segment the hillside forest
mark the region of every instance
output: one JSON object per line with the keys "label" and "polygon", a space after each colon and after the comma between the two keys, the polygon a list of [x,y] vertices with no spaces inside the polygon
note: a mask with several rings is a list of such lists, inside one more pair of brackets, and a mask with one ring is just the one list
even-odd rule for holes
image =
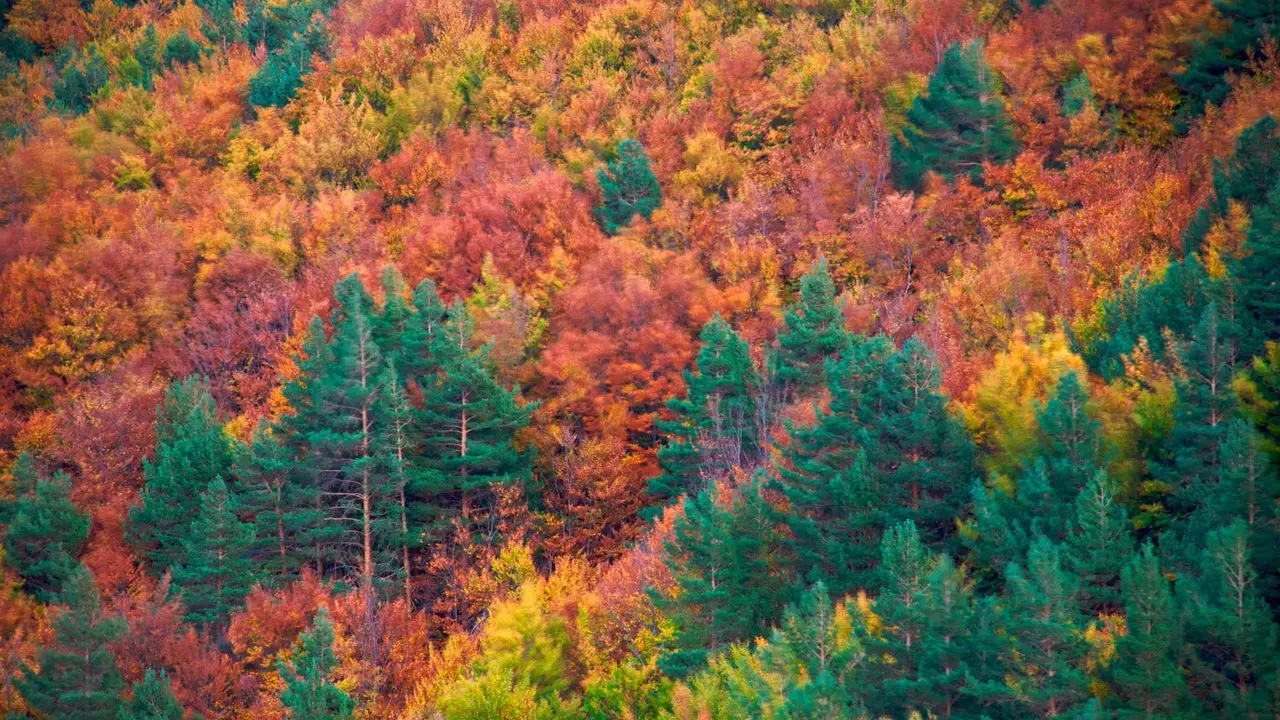
{"label": "hillside forest", "polygon": [[18,720],[931,720],[1280,718],[1280,3],[1261,0],[0,0],[0,717]]}

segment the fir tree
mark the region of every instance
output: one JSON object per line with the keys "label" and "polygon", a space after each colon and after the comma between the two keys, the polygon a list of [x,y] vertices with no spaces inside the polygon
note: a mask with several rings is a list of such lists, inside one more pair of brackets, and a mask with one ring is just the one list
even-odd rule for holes
{"label": "fir tree", "polygon": [[[53,603],[79,569],[77,558],[88,539],[91,523],[88,514],[78,510],[68,497],[71,486],[70,478],[60,473],[49,480],[37,479],[34,489],[20,497],[14,505],[14,511],[4,535],[4,563],[14,569],[23,580],[23,587],[39,601]],[[35,468],[24,463],[15,468],[15,477],[20,485],[28,485]]]}
{"label": "fir tree", "polygon": [[322,607],[315,616],[311,629],[299,636],[288,661],[278,661],[278,671],[284,686],[280,699],[291,720],[349,720],[354,717],[355,703],[351,697],[332,682],[332,675],[338,664],[333,647],[334,637],[332,624],[327,609]]}
{"label": "fir tree", "polygon": [[24,664],[21,677],[15,679],[15,685],[30,708],[46,716],[63,720],[117,720],[124,683],[116,664],[115,656],[109,647],[125,630],[125,621],[107,616],[101,607],[99,594],[90,571],[81,567],[71,576],[61,596],[62,609],[52,620],[53,644],[37,650],[38,671]]}
{"label": "fir tree", "polygon": [[778,349],[772,359],[776,365],[775,378],[788,389],[788,395],[809,390],[821,385],[825,364],[828,360],[838,358],[850,344],[851,339],[844,326],[844,317],[836,303],[835,287],[825,259],[820,259],[816,265],[801,278],[799,299],[784,309],[782,329],[778,333]]}
{"label": "fir tree", "polygon": [[200,495],[214,478],[230,475],[234,458],[231,443],[223,431],[214,402],[204,381],[194,378],[170,384],[157,414],[155,458],[144,462],[144,484],[140,505],[130,510],[127,537],[148,561],[149,570],[158,577],[180,560],[184,550],[183,541],[192,522],[198,514]]}
{"label": "fir tree", "polygon": [[975,182],[981,181],[983,162],[1003,163],[1010,160],[1018,153],[1018,144],[1000,98],[997,78],[983,57],[984,47],[979,40],[963,47],[956,43],[948,49],[930,79],[926,93],[917,97],[908,113],[901,137],[895,136],[892,141],[892,155],[895,184],[904,189],[919,188],[927,172],[934,171],[949,180],[960,174],[968,175]]}
{"label": "fir tree", "polygon": [[651,168],[649,158],[642,145],[634,139],[624,139],[617,145],[615,158],[606,164],[605,168],[597,171],[597,178],[602,194],[602,205],[597,209],[596,214],[604,231],[612,236],[629,224],[637,213],[647,220],[661,203],[662,195],[658,181]]}
{"label": "fir tree", "polygon": [[727,476],[734,468],[749,467],[761,459],[761,444],[757,424],[756,389],[760,382],[745,342],[718,314],[703,328],[695,372],[685,372],[686,397],[669,401],[667,405],[675,419],[668,421],[659,420],[656,425],[668,438],[657,454],[662,473],[649,482],[649,493],[662,505],[683,493],[699,491],[708,481]]}
{"label": "fir tree", "polygon": [[684,515],[676,521],[673,540],[668,543],[668,562],[677,590],[670,597],[654,594],[654,602],[667,611],[679,629],[677,649],[659,661],[664,670],[678,678],[701,666],[709,655],[721,651],[731,643],[747,639],[776,620],[788,600],[789,584],[776,561],[780,544],[769,510],[760,493],[760,477],[755,477],[742,485],[730,499],[721,498],[722,489],[716,484],[685,502]]}
{"label": "fir tree", "polygon": [[231,611],[237,608],[252,587],[256,574],[251,555],[254,538],[253,525],[238,521],[236,503],[221,477],[212,480],[200,498],[200,512],[189,528],[183,561],[173,569],[173,582],[182,591],[187,621],[206,626],[222,627]]}
{"label": "fir tree", "polygon": [[120,708],[118,720],[184,720],[185,712],[181,704],[173,694],[168,677],[162,669],[158,675],[149,667],[145,673],[144,679],[133,686],[133,698]]}
{"label": "fir tree", "polygon": [[1177,660],[1181,647],[1180,627],[1168,580],[1162,572],[1153,547],[1148,543],[1124,568],[1122,581],[1126,626],[1126,632],[1116,639],[1116,658],[1108,669],[1108,675],[1122,702],[1115,715],[1120,718],[1174,718],[1189,715],[1187,687]]}
{"label": "fir tree", "polygon": [[1228,75],[1239,75],[1247,72],[1250,54],[1261,54],[1264,38],[1275,36],[1280,25],[1280,11],[1271,0],[1214,0],[1213,5],[1226,24],[1222,31],[1208,33],[1193,46],[1191,59],[1186,70],[1174,77],[1185,94],[1187,114],[1197,115],[1204,111],[1205,105],[1220,105],[1231,90]]}

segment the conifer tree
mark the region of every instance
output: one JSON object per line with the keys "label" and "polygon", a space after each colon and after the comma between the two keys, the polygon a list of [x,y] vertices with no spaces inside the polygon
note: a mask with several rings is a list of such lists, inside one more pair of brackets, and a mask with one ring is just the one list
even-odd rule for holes
{"label": "conifer tree", "polygon": [[760,478],[756,476],[741,486],[730,499],[721,499],[722,489],[716,484],[685,502],[684,515],[676,521],[673,540],[667,544],[668,564],[678,590],[670,597],[654,594],[654,602],[667,612],[679,628],[677,649],[660,660],[660,664],[668,674],[679,677],[701,666],[709,655],[717,653],[731,643],[747,639],[776,620],[789,599],[790,580],[775,561],[781,546],[768,508],[760,493]]}
{"label": "conifer tree", "polygon": [[780,693],[793,716],[815,718],[857,718],[862,716],[863,707],[858,697],[849,691],[847,682],[853,678],[855,669],[863,658],[863,648],[854,636],[848,611],[841,603],[833,604],[825,586],[820,582],[802,594],[796,604],[788,606],[778,627],[774,630],[769,643],[761,653],[765,665],[787,678]]}
{"label": "conifer tree", "polygon": [[1133,554],[1132,528],[1126,511],[1118,499],[1116,489],[1104,470],[1099,470],[1086,487],[1081,490],[1075,503],[1075,516],[1071,523],[1071,530],[1066,540],[1065,567],[1079,578],[1080,584],[1079,600],[1086,613],[1093,614],[1116,609],[1119,603],[1120,575],[1123,568]]}
{"label": "conifer tree", "polygon": [[428,537],[442,529],[459,510],[464,522],[471,523],[476,531],[494,541],[494,515],[487,511],[493,500],[492,488],[503,484],[527,487],[531,479],[531,452],[517,449],[514,435],[526,426],[535,406],[518,404],[518,389],[509,391],[496,380],[488,355],[488,346],[473,348],[474,323],[464,303],[456,303],[450,308],[448,320],[432,344],[432,358],[440,370],[423,386],[423,403],[418,423],[428,434],[422,438],[422,470],[410,486],[410,496]]}
{"label": "conifer tree", "polygon": [[605,233],[613,235],[629,224],[637,213],[647,220],[661,203],[662,195],[658,180],[652,171],[649,158],[643,147],[638,141],[628,138],[618,143],[615,158],[606,164],[605,168],[597,171],[597,178],[602,194],[602,205],[595,211]]}
{"label": "conifer tree", "polygon": [[168,677],[162,669],[158,675],[149,667],[145,673],[144,679],[133,685],[133,698],[121,707],[118,720],[184,720],[185,712],[181,704],[173,694]]}
{"label": "conifer tree", "polygon": [[1048,400],[1036,408],[1036,418],[1040,436],[1037,455],[1045,460],[1055,495],[1068,503],[1106,463],[1107,451],[1101,430],[1101,423],[1091,415],[1088,390],[1081,385],[1078,373],[1067,371],[1059,377]]}
{"label": "conifer tree", "polygon": [[1211,31],[1193,46],[1191,59],[1186,70],[1174,77],[1185,94],[1188,114],[1199,115],[1208,104],[1218,105],[1226,98],[1231,89],[1228,74],[1239,75],[1247,72],[1250,53],[1261,54],[1265,36],[1275,37],[1280,26],[1280,11],[1271,0],[1214,0],[1213,5],[1223,20],[1225,27],[1220,31]]}
{"label": "conifer tree", "polygon": [[930,79],[926,93],[916,98],[907,115],[907,124],[900,135],[892,138],[892,155],[895,184],[904,189],[918,188],[929,171],[937,172],[950,181],[957,174],[966,174],[975,182],[981,181],[983,162],[1005,163],[1018,153],[1018,144],[1000,98],[998,80],[983,56],[983,42],[975,40],[965,47],[955,44],[948,49]]}
{"label": "conifer tree", "polygon": [[836,303],[836,293],[826,260],[821,258],[801,279],[799,296],[795,302],[784,309],[783,326],[777,336],[778,348],[773,358],[776,365],[775,378],[788,389],[788,394],[801,393],[821,385],[826,360],[838,358],[850,344],[851,338],[845,328],[844,317]]}
{"label": "conifer tree", "polygon": [[1078,609],[1078,583],[1063,570],[1060,549],[1043,537],[1033,543],[1024,564],[1013,564],[1006,572],[1007,581],[1005,626],[1010,640],[1005,657],[1010,700],[1024,709],[1024,717],[1054,717],[1081,709],[1089,698],[1089,679],[1082,668],[1089,649],[1083,635],[1085,619]]}
{"label": "conifer tree", "polygon": [[428,384],[425,379],[437,372],[438,368],[433,356],[435,345],[441,336],[448,317],[448,310],[439,297],[434,283],[427,278],[414,289],[411,296],[412,314],[406,322],[400,345],[399,356],[391,356],[406,381],[412,380],[424,388]]}
{"label": "conifer tree", "polygon": [[1278,180],[1264,202],[1254,207],[1244,256],[1236,262],[1232,269],[1237,285],[1239,320],[1242,327],[1242,355],[1254,355],[1263,352],[1267,342],[1280,341],[1280,180]]}
{"label": "conifer tree", "polygon": [[760,382],[745,342],[718,314],[703,328],[695,372],[685,372],[686,397],[670,400],[667,406],[676,419],[668,421],[659,420],[656,425],[668,438],[657,454],[662,473],[650,481],[649,490],[660,506],[686,492],[698,492],[708,481],[727,476],[732,469],[751,466],[760,460],[762,451],[757,429],[756,388]]}
{"label": "conifer tree", "polygon": [[1116,716],[1120,718],[1172,718],[1187,715],[1189,695],[1177,658],[1181,650],[1179,619],[1167,579],[1161,569],[1153,547],[1148,543],[1125,567],[1122,581],[1126,626],[1126,632],[1116,639],[1116,660],[1108,667],[1108,675],[1121,700]]}
{"label": "conifer tree", "polygon": [[53,644],[38,648],[36,660],[39,670],[23,665],[22,676],[14,680],[18,690],[30,708],[46,716],[63,720],[116,720],[124,684],[116,663],[116,658],[109,646],[125,631],[125,621],[107,615],[102,609],[98,590],[89,571],[81,566],[69,579],[60,599],[61,609],[52,621]]}
{"label": "conifer tree", "polygon": [[4,563],[14,569],[23,580],[23,587],[44,604],[54,602],[67,583],[79,570],[78,557],[88,538],[91,526],[89,515],[77,509],[67,496],[71,486],[70,478],[60,473],[48,480],[36,478],[29,458],[15,468],[14,475],[20,490],[25,490],[34,479],[34,488],[20,496],[13,505],[13,515],[4,534]]}
{"label": "conifer tree", "polygon": [[173,569],[173,582],[182,592],[187,621],[207,627],[222,627],[231,611],[237,608],[254,584],[256,574],[251,555],[254,539],[254,527],[250,524],[240,522],[237,517],[237,505],[222,477],[212,480],[200,498],[200,512],[190,527],[182,562]]}
{"label": "conifer tree", "polygon": [[1238,204],[1247,212],[1267,203],[1269,193],[1276,183],[1276,177],[1280,170],[1280,135],[1278,123],[1272,115],[1266,115],[1242,132],[1230,157],[1214,163],[1212,192],[1183,232],[1183,251],[1189,253],[1200,249],[1204,240],[1216,222],[1228,216],[1233,204]]}
{"label": "conifer tree", "polygon": [[155,458],[144,462],[144,484],[140,505],[130,510],[127,537],[147,557],[149,570],[157,577],[177,563],[184,551],[183,540],[198,512],[200,495],[214,478],[230,476],[234,458],[232,446],[219,421],[218,411],[204,381],[195,377],[170,385],[157,414]]}
{"label": "conifer tree", "polygon": [[331,676],[339,664],[333,649],[334,635],[328,609],[321,607],[315,617],[311,628],[299,636],[288,661],[280,660],[277,666],[284,687],[280,699],[291,720],[349,720],[354,717],[355,701],[334,683]]}
{"label": "conifer tree", "polygon": [[300,485],[300,474],[297,470],[298,461],[280,439],[284,429],[262,423],[254,430],[249,441],[239,449],[235,465],[236,493],[240,506],[253,521],[255,541],[252,556],[265,584],[272,584],[296,577],[307,561],[307,529],[315,524],[318,511],[314,503],[306,502],[311,496],[312,487]]}

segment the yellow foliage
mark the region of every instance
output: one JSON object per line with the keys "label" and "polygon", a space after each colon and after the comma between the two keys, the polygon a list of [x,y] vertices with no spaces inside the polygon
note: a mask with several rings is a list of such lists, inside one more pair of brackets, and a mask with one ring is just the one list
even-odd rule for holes
{"label": "yellow foliage", "polygon": [[742,178],[744,171],[740,161],[719,136],[709,131],[703,131],[689,140],[684,154],[685,168],[674,175],[675,184],[689,193],[695,202],[705,205],[709,205],[719,199],[726,197]]}

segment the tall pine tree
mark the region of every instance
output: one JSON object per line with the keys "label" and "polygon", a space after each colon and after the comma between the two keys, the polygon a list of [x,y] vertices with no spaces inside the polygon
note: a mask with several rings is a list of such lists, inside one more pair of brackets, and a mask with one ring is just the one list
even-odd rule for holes
{"label": "tall pine tree", "polygon": [[207,627],[221,628],[232,611],[237,608],[253,586],[256,574],[251,554],[254,540],[254,527],[250,524],[240,522],[237,516],[238,507],[222,477],[212,480],[200,498],[200,512],[190,527],[183,559],[173,570],[173,583],[181,589],[188,621]]}
{"label": "tall pine tree", "polygon": [[186,716],[184,709],[173,693],[168,678],[163,670],[157,675],[153,669],[148,668],[143,679],[133,685],[133,697],[120,709],[119,720],[184,720]]}
{"label": "tall pine tree", "polygon": [[13,515],[4,534],[4,563],[14,569],[23,580],[23,587],[41,602],[50,603],[55,601],[67,583],[79,569],[78,557],[88,538],[91,524],[88,514],[78,510],[67,495],[72,485],[68,477],[60,473],[48,480],[34,478],[34,467],[24,465],[15,469],[15,477],[21,485],[27,485],[34,479],[35,486],[14,503]]}
{"label": "tall pine tree", "polygon": [[1121,701],[1116,714],[1118,718],[1142,718],[1148,720],[1189,716],[1187,687],[1178,660],[1181,649],[1179,618],[1167,578],[1161,570],[1154,548],[1148,544],[1125,567],[1122,580],[1126,626],[1126,632],[1116,639],[1116,658],[1106,672]]}
{"label": "tall pine tree", "polygon": [[826,259],[819,259],[815,266],[800,279],[799,298],[783,310],[783,326],[777,337],[778,349],[769,360],[775,365],[774,378],[785,387],[787,397],[821,386],[825,364],[830,359],[837,359],[850,344],[851,338],[845,328],[844,317],[836,302],[836,292]]}
{"label": "tall pine tree", "polygon": [[355,702],[349,695],[334,684],[332,676],[338,665],[333,646],[334,638],[332,623],[327,609],[322,607],[315,617],[311,628],[299,636],[287,662],[283,659],[278,662],[278,671],[284,686],[280,699],[291,720],[349,720],[354,717]]}

